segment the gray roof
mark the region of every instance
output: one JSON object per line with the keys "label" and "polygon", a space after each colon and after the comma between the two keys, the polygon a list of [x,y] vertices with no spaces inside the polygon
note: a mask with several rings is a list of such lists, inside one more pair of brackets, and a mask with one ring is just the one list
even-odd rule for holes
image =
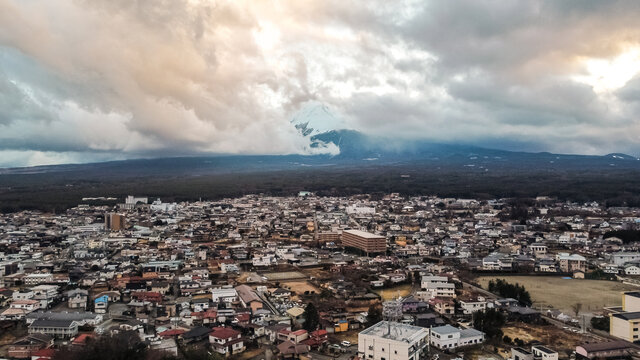
{"label": "gray roof", "polygon": [[460,332],[460,329],[454,327],[450,325],[445,325],[439,327],[431,328],[431,333],[436,333],[440,335],[445,335],[452,334]]}
{"label": "gray roof", "polygon": [[44,312],[38,311],[40,312],[33,312],[26,315],[26,319],[45,320],[57,320],[76,321],[80,321],[94,319],[99,315],[91,312]]}
{"label": "gray roof", "polygon": [[74,320],[51,320],[37,319],[29,326],[36,328],[41,327],[66,328],[64,329],[70,328],[74,324]]}

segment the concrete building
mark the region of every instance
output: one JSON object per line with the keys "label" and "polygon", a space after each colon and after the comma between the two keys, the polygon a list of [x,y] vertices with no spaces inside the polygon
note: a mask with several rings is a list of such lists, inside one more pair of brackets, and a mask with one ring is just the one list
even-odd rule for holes
{"label": "concrete building", "polygon": [[373,254],[382,254],[386,253],[386,237],[358,230],[344,230],[342,233],[342,245],[345,247],[357,249],[362,251],[368,255]]}
{"label": "concrete building", "polygon": [[539,360],[558,360],[558,352],[552,350],[542,345],[536,345],[532,346],[531,350],[534,356],[534,359]]}
{"label": "concrete building", "polygon": [[431,345],[441,350],[448,349],[455,349],[461,347],[474,345],[484,343],[484,333],[474,329],[459,329],[449,325],[445,325],[439,327],[431,328],[429,340]]}
{"label": "concrete building", "polygon": [[105,228],[106,230],[117,231],[123,230],[126,226],[125,217],[123,214],[112,213],[109,213],[105,214]]}
{"label": "concrete building", "polygon": [[360,359],[385,360],[416,360],[421,358],[428,342],[428,329],[395,322],[382,321],[360,332],[358,336],[358,351]]}
{"label": "concrete building", "polygon": [[612,313],[610,315],[610,335],[632,342],[640,340],[640,291],[623,292],[622,299],[622,304],[621,311]]}

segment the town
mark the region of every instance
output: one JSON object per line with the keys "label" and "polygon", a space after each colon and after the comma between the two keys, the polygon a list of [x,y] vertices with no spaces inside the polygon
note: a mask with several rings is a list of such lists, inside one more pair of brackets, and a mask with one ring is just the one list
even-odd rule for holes
{"label": "town", "polygon": [[82,203],[59,214],[25,211],[0,215],[0,357],[16,359],[85,358],[87,351],[132,351],[154,359],[228,358],[239,359],[364,359],[382,360],[455,359],[535,360],[629,358],[638,356],[640,336],[640,207],[608,207],[594,202],[578,203],[549,198],[477,200],[386,194],[322,197],[307,191],[286,198],[255,194],[224,200],[171,203],[142,196],[129,196],[115,205],[102,205],[112,198],[85,198]]}

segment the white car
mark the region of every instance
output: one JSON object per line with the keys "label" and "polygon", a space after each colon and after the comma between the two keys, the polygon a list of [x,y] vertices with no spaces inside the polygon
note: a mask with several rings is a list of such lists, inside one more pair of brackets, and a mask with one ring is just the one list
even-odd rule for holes
{"label": "white car", "polygon": [[351,346],[351,343],[350,342],[345,340],[346,341],[342,341],[341,344],[343,347],[347,347]]}

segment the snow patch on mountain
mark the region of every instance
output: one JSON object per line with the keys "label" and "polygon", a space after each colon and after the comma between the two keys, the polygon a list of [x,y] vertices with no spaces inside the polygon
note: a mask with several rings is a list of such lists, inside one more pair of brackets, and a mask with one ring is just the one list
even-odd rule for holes
{"label": "snow patch on mountain", "polygon": [[309,137],[335,130],[339,130],[346,129],[344,121],[338,116],[325,104],[313,102],[304,106],[292,117],[291,122],[300,133],[305,137]]}

